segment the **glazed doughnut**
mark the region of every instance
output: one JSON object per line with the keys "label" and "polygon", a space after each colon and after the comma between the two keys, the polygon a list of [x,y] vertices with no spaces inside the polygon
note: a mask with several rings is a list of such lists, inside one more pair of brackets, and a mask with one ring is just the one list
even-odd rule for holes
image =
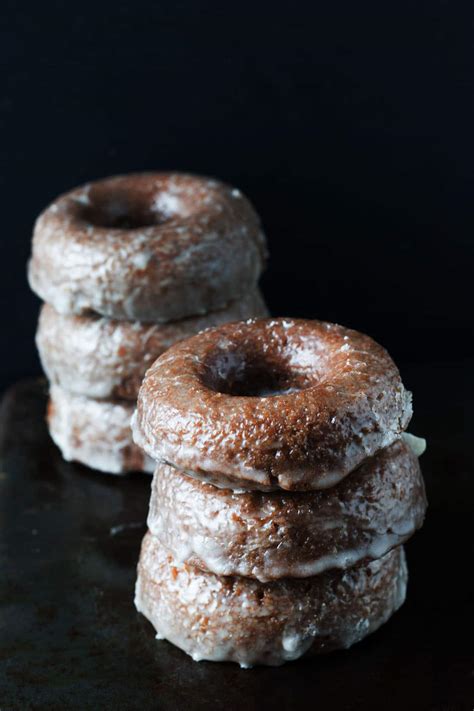
{"label": "glazed doughnut", "polygon": [[406,443],[399,440],[363,464],[351,475],[330,490],[311,492],[248,492],[239,494],[199,482],[165,465],[158,465],[153,481],[148,520],[148,529],[173,555],[177,560],[220,575],[239,575],[255,578],[263,582],[284,577],[305,577],[317,575],[331,568],[348,568],[362,561],[379,558],[408,539],[422,524],[426,508],[426,500],[423,481],[417,458]]}
{"label": "glazed doughnut", "polygon": [[256,316],[264,316],[268,314],[259,290],[254,290],[246,296],[223,309],[202,316],[192,317],[167,324],[154,324],[113,320],[95,315],[89,316],[61,315],[50,305],[42,305],[36,339],[43,369],[50,381],[71,392],[98,399],[117,398],[135,401],[145,370],[173,343],[196,333],[208,327],[229,321]]}
{"label": "glazed doughnut", "polygon": [[170,553],[148,533],[144,538],[138,569],[135,602],[138,611],[145,615],[155,628],[159,638],[165,638],[192,656],[193,660],[234,661],[246,668],[257,664],[278,665],[306,654],[314,654],[349,647],[378,628],[399,608],[405,599],[407,574],[403,551],[401,547],[387,554],[384,558],[343,571],[333,571],[305,579],[285,579],[269,583],[238,577],[217,576],[175,561]]}
{"label": "glazed doughnut", "polygon": [[328,488],[336,484],[365,460],[400,437],[411,417],[411,395],[403,387],[398,370],[385,350],[366,335],[325,322],[279,318],[232,323],[208,330],[173,346],[154,363],[147,373],[140,390],[133,425],[135,442],[155,460],[167,463],[191,475],[221,487],[267,490],[280,488],[288,490],[307,490]]}
{"label": "glazed doughnut", "polygon": [[58,386],[52,385],[50,391],[50,397],[47,416],[49,430],[52,438],[61,451],[64,459],[68,461],[77,461],[95,469],[114,474],[123,474],[130,471],[141,471],[152,472],[156,465],[131,441],[130,420],[133,410],[133,404],[122,402],[98,401],[69,393]]}
{"label": "glazed doughnut", "polygon": [[104,179],[84,185],[58,198],[38,218],[34,230],[32,256],[29,267],[30,287],[45,301],[64,314],[83,314],[91,311],[117,319],[165,322],[220,309],[253,289],[263,268],[266,256],[265,242],[258,216],[248,201],[239,191],[216,180],[178,173],[142,173]]}

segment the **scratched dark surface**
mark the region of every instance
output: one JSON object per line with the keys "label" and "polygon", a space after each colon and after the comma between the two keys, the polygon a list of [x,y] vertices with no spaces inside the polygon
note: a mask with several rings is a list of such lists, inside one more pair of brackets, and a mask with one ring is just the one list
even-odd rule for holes
{"label": "scratched dark surface", "polygon": [[471,451],[473,387],[472,363],[402,369],[407,386],[416,391],[416,412],[411,431],[428,436],[430,446],[422,461],[431,505],[425,527],[407,546],[410,580],[407,603],[384,628],[351,650],[312,660],[298,661],[279,668],[242,671],[232,664],[196,663],[166,642],[156,642],[151,626],[134,611],[133,600],[135,568],[148,503],[149,479],[141,476],[118,479],[63,462],[43,424],[45,389],[40,381],[23,381],[4,392],[0,413],[0,709],[227,709],[378,709],[436,709],[452,711],[474,707],[472,649],[472,520],[474,490]]}

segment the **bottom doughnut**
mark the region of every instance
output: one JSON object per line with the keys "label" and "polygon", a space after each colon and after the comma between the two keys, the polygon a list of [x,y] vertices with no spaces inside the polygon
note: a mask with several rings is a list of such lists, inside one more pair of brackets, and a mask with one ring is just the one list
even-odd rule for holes
{"label": "bottom doughnut", "polygon": [[123,474],[133,471],[143,471],[152,473],[156,464],[133,443],[130,426],[130,422],[135,404],[122,401],[99,401],[70,393],[53,384],[50,390],[47,418],[50,435],[61,451],[64,459],[68,461],[76,461],[98,470],[113,474]]}
{"label": "bottom doughnut", "polygon": [[315,654],[348,648],[381,626],[405,602],[407,571],[403,549],[399,547],[377,560],[342,571],[330,571],[311,578],[299,579],[286,579],[265,583],[241,577],[218,576],[175,561],[171,554],[148,532],[142,543],[135,594],[135,606],[155,627],[159,639],[165,638],[190,655],[194,660],[233,661],[244,667],[258,665],[279,665],[307,654]]}

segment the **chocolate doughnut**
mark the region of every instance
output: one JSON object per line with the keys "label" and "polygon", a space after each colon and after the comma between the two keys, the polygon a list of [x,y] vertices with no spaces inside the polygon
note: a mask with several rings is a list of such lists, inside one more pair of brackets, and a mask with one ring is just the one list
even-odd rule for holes
{"label": "chocolate doughnut", "polygon": [[50,398],[47,417],[49,429],[52,438],[61,451],[64,459],[79,462],[95,469],[114,474],[122,474],[132,471],[145,471],[151,473],[156,465],[133,443],[130,428],[130,420],[133,410],[133,404],[125,402],[98,401],[66,392],[58,386],[52,385],[50,391]]}
{"label": "chocolate doughnut", "polygon": [[248,492],[239,494],[202,483],[166,465],[158,465],[153,481],[147,527],[173,555],[177,560],[220,575],[239,575],[255,578],[263,582],[284,577],[305,577],[317,575],[331,568],[348,568],[364,560],[375,560],[407,540],[422,524],[426,508],[424,485],[417,457],[402,440],[398,440],[363,464],[348,477],[330,490],[310,492]]}
{"label": "chocolate doughnut", "polygon": [[378,560],[343,571],[331,571],[306,579],[287,579],[266,583],[240,577],[217,576],[175,561],[170,553],[148,533],[144,539],[139,563],[135,599],[136,608],[154,625],[159,638],[165,638],[192,656],[193,660],[234,661],[246,668],[257,664],[278,665],[306,654],[314,654],[349,647],[377,629],[399,608],[405,599],[407,574],[403,548],[397,548]]}
{"label": "chocolate doughnut", "polygon": [[38,218],[34,230],[32,256],[29,267],[30,288],[62,314],[83,314],[91,311],[117,319],[166,322],[221,309],[253,289],[263,268],[266,256],[265,243],[259,219],[249,202],[239,191],[216,180],[178,173],[143,173],[110,178],[87,184],[58,198]]}
{"label": "chocolate doughnut", "polygon": [[158,356],[174,343],[206,328],[226,322],[254,316],[266,316],[267,312],[261,293],[256,289],[238,301],[231,303],[228,307],[203,316],[191,317],[167,324],[155,324],[114,320],[98,316],[80,316],[59,314],[52,306],[45,304],[41,309],[36,341],[43,369],[50,381],[73,393],[99,399],[117,398],[135,401],[145,372]]}
{"label": "chocolate doughnut", "polygon": [[155,460],[167,463],[191,475],[218,486],[236,489],[260,489],[313,490],[334,486],[366,459],[398,439],[411,418],[411,395],[404,389],[398,370],[386,351],[369,337],[341,326],[317,321],[279,318],[232,323],[208,330],[173,346],[149,368],[140,390],[133,425],[135,441]]}

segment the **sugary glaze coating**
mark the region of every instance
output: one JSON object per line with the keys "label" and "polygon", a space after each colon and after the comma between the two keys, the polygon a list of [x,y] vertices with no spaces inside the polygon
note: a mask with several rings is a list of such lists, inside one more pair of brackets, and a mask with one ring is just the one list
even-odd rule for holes
{"label": "sugary glaze coating", "polygon": [[261,293],[257,288],[241,299],[218,311],[165,324],[155,324],[115,320],[96,315],[82,316],[60,314],[49,304],[42,305],[36,339],[43,368],[50,381],[71,392],[94,398],[117,398],[135,401],[145,372],[155,359],[174,343],[206,328],[230,321],[256,316],[266,316],[267,312]]}
{"label": "sugary glaze coating", "polygon": [[378,628],[399,608],[405,599],[407,575],[403,549],[399,547],[378,560],[342,571],[331,571],[311,578],[282,580],[266,583],[240,577],[217,576],[175,561],[170,553],[148,533],[144,538],[139,562],[135,601],[136,608],[154,625],[159,638],[165,638],[192,656],[193,660],[234,661],[245,667],[261,664],[278,665],[306,654],[322,653],[350,646]]}
{"label": "sugary glaze coating", "polygon": [[133,405],[125,402],[98,401],[66,392],[58,386],[52,385],[50,391],[50,398],[47,417],[49,429],[52,438],[67,461],[78,461],[92,468],[113,474],[122,474],[132,471],[143,471],[152,472],[156,465],[133,443],[130,428],[130,420],[133,410]]}
{"label": "sugary glaze coating", "polygon": [[133,419],[134,439],[151,457],[218,486],[236,489],[259,489],[311,490],[332,487],[365,460],[400,437],[411,417],[411,396],[403,387],[398,370],[385,350],[366,335],[325,322],[279,318],[231,323],[204,332],[173,346],[154,363],[147,373],[139,393],[137,409]]}
{"label": "sugary glaze coating", "polygon": [[426,508],[424,485],[417,457],[403,441],[399,440],[363,464],[348,477],[330,490],[313,492],[248,492],[239,494],[202,483],[165,465],[158,465],[153,480],[147,528],[180,561],[220,575],[241,575],[265,581],[286,577],[310,577],[333,568],[347,569],[363,560],[375,560],[407,540],[422,524]]}
{"label": "sugary glaze coating", "polygon": [[266,255],[265,242],[258,216],[246,198],[236,189],[212,179],[179,173],[142,173],[114,177],[86,184],[58,198],[39,216],[34,230],[32,256],[29,267],[29,278],[32,289],[59,312],[66,314],[83,314],[91,311],[117,319],[165,322],[220,309],[253,289],[263,268]]}

